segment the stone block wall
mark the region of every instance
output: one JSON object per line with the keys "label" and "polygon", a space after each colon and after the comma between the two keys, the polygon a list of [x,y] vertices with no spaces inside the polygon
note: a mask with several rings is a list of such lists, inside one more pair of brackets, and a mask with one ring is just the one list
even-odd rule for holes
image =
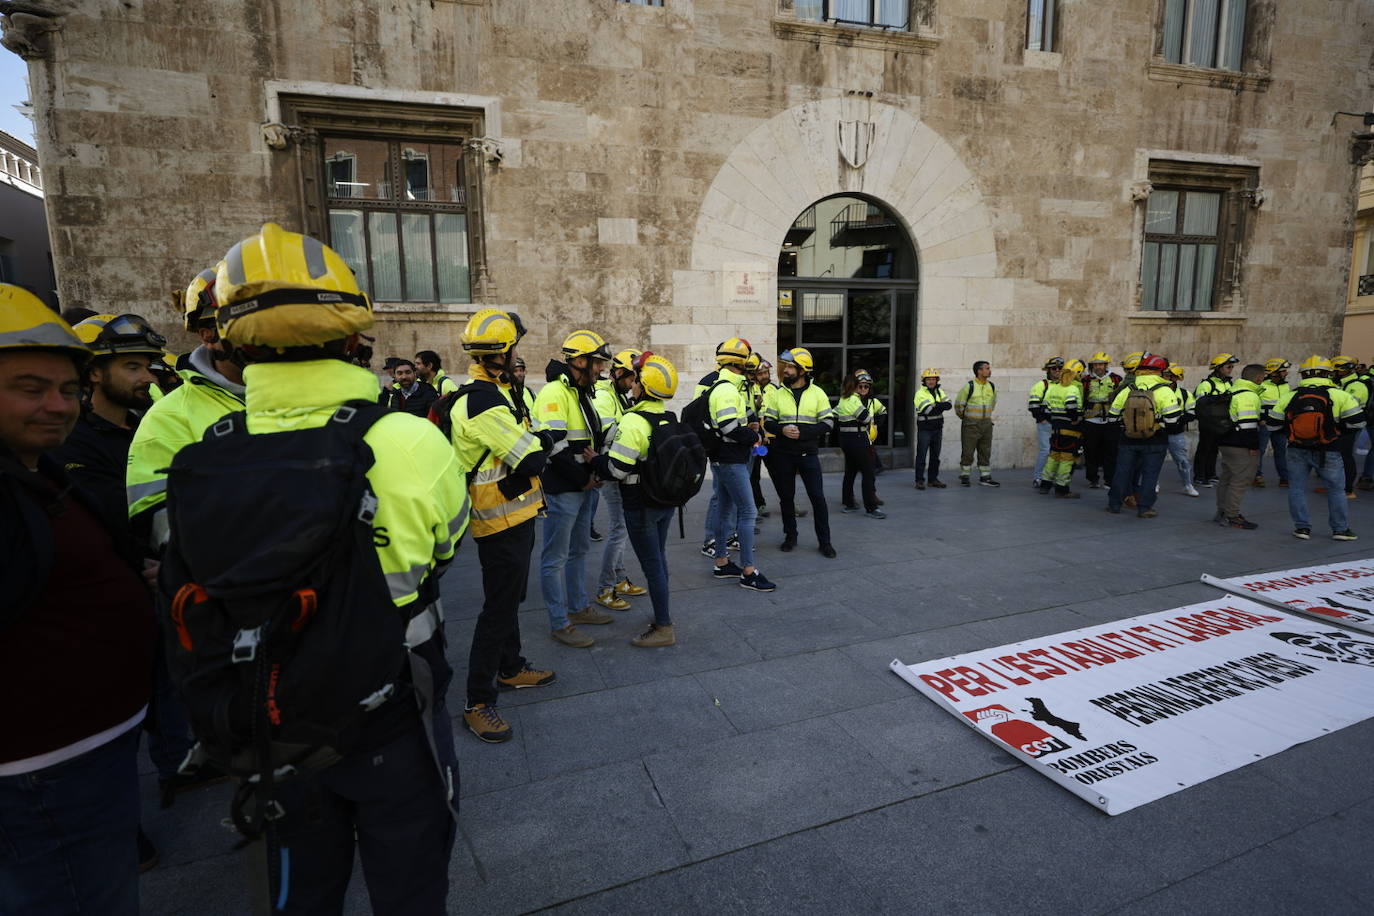
{"label": "stone block wall", "polygon": [[[484,167],[485,244],[492,285],[486,303],[517,308],[533,330],[524,350],[534,378],[565,332],[591,326],[619,346],[648,346],[674,359],[688,380],[707,370],[715,341],[740,333],[773,355],[777,253],[787,227],[814,200],[841,192],[871,196],[897,215],[916,245],[921,272],[915,364],[941,367],[953,383],[976,357],[993,361],[1005,405],[995,463],[1024,465],[1031,449],[1023,396],[1046,356],[1155,349],[1192,368],[1220,349],[1256,359],[1331,350],[1338,344],[1357,188],[1349,136],[1359,123],[1332,113],[1369,107],[1374,8],[1367,0],[1252,1],[1246,73],[1232,76],[1157,62],[1159,2],[1061,0],[1057,51],[1025,51],[1025,2],[921,0],[916,32],[899,36],[796,21],[790,0],[666,0],[661,8],[600,0],[261,0],[52,0],[49,24],[11,23],[31,44],[30,70],[62,301],[170,320],[164,297],[265,219],[305,225],[295,148],[272,149],[261,131],[283,89],[477,107],[503,158]],[[1257,167],[1263,202],[1248,214],[1238,291],[1219,311],[1188,316],[1137,312],[1143,208],[1137,192],[1158,157],[1223,162]],[[456,361],[458,330],[476,305],[382,307],[378,355],[434,348]],[[868,159],[855,169],[840,156],[838,122],[874,124]],[[727,306],[727,278],[749,269],[761,290],[754,304]]]}

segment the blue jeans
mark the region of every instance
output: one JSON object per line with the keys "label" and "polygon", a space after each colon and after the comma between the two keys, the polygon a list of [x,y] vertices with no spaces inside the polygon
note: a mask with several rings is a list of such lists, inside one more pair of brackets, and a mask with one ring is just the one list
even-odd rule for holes
{"label": "blue jeans", "polygon": [[1040,480],[1050,452],[1050,446],[1053,433],[1053,424],[1049,422],[1036,422],[1037,445],[1038,449],[1035,465],[1034,480]]}
{"label": "blue jeans", "polygon": [[716,544],[715,551],[717,558],[729,558],[726,545],[732,522],[737,522],[736,530],[740,544],[740,565],[746,568],[754,565],[754,525],[757,510],[754,505],[747,463],[729,463],[712,461],[715,494],[718,501],[718,508],[715,533]]}
{"label": "blue jeans", "polygon": [[589,603],[585,578],[585,557],[589,547],[592,510],[592,490],[552,494],[545,493],[547,516],[544,522],[540,574],[541,589],[552,629],[557,630],[568,626],[567,614],[584,609]]}
{"label": "blue jeans", "polygon": [[1178,433],[1169,436],[1167,447],[1169,456],[1172,460],[1180,477],[1182,487],[1185,489],[1192,485],[1192,476],[1191,465],[1188,455],[1187,433]]}
{"label": "blue jeans", "polygon": [[1166,443],[1138,444],[1123,440],[1119,446],[1115,474],[1108,496],[1108,508],[1120,510],[1125,497],[1133,492],[1138,493],[1138,510],[1142,512],[1152,508],[1157,499],[1156,486],[1167,449]]}
{"label": "blue jeans", "polygon": [[149,711],[153,727],[147,738],[148,753],[158,772],[159,779],[164,782],[173,778],[194,743],[184,707],[174,688],[167,666],[163,639],[157,641],[153,684],[155,697]]}
{"label": "blue jeans", "polygon": [[1259,437],[1258,474],[1263,476],[1263,461],[1266,450],[1271,442],[1274,452],[1274,466],[1279,478],[1280,482],[1288,480],[1286,457],[1288,443],[1286,430],[1272,430],[1261,428]]}
{"label": "blue jeans", "polygon": [[659,626],[668,626],[672,624],[669,606],[669,573],[666,555],[666,545],[674,512],[672,508],[649,507],[625,508],[625,517],[629,539],[644,575],[654,611],[654,623]]}
{"label": "blue jeans", "polygon": [[139,825],[139,791],[136,760],[141,729],[135,726],[120,737],[73,759],[33,772],[0,778],[0,913],[51,916],[88,912],[114,916],[137,916],[139,909],[138,859],[136,839]]}
{"label": "blue jeans", "polygon": [[[710,541],[716,537],[716,529],[719,519],[719,501],[718,490],[713,483],[713,488],[705,518],[703,542]],[[727,520],[727,524],[730,528],[730,533],[737,533],[740,522],[737,514],[732,518]]]}
{"label": "blue jeans", "polygon": [[624,560],[627,535],[620,484],[606,481],[598,491],[603,495],[601,501],[605,503],[608,528],[598,582],[598,589],[612,588],[627,577]]}
{"label": "blue jeans", "polygon": [[1290,515],[1296,528],[1311,528],[1305,489],[1310,470],[1316,471],[1326,487],[1329,521],[1333,534],[1348,530],[1348,507],[1344,487],[1345,483],[1342,457],[1338,451],[1322,451],[1292,447],[1287,452],[1288,478],[1290,482],[1288,497]]}

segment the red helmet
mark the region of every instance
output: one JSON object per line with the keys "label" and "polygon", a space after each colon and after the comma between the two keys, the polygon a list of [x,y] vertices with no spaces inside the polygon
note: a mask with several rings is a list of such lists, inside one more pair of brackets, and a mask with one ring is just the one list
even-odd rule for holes
{"label": "red helmet", "polygon": [[1169,363],[1165,357],[1155,354],[1149,353],[1144,356],[1138,365],[1138,369],[1151,369],[1163,372],[1168,369]]}

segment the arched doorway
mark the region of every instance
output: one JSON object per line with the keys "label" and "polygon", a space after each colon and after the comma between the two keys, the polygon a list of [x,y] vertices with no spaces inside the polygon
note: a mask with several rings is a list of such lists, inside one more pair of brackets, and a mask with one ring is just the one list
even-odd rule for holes
{"label": "arched doorway", "polygon": [[889,410],[889,422],[877,446],[910,449],[915,371],[913,362],[918,281],[916,250],[899,220],[885,206],[864,197],[842,195],[825,198],[807,208],[787,231],[778,257],[778,352],[794,346],[806,347],[815,359],[815,379],[836,401],[847,372],[861,367],[874,376],[876,394]]}

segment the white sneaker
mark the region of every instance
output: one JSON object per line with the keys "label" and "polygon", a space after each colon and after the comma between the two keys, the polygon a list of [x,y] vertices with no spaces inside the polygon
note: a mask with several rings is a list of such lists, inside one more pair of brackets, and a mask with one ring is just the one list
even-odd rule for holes
{"label": "white sneaker", "polygon": [[1189,483],[1182,491],[1183,494],[1190,497],[1199,497],[1200,495],[1198,490]]}

